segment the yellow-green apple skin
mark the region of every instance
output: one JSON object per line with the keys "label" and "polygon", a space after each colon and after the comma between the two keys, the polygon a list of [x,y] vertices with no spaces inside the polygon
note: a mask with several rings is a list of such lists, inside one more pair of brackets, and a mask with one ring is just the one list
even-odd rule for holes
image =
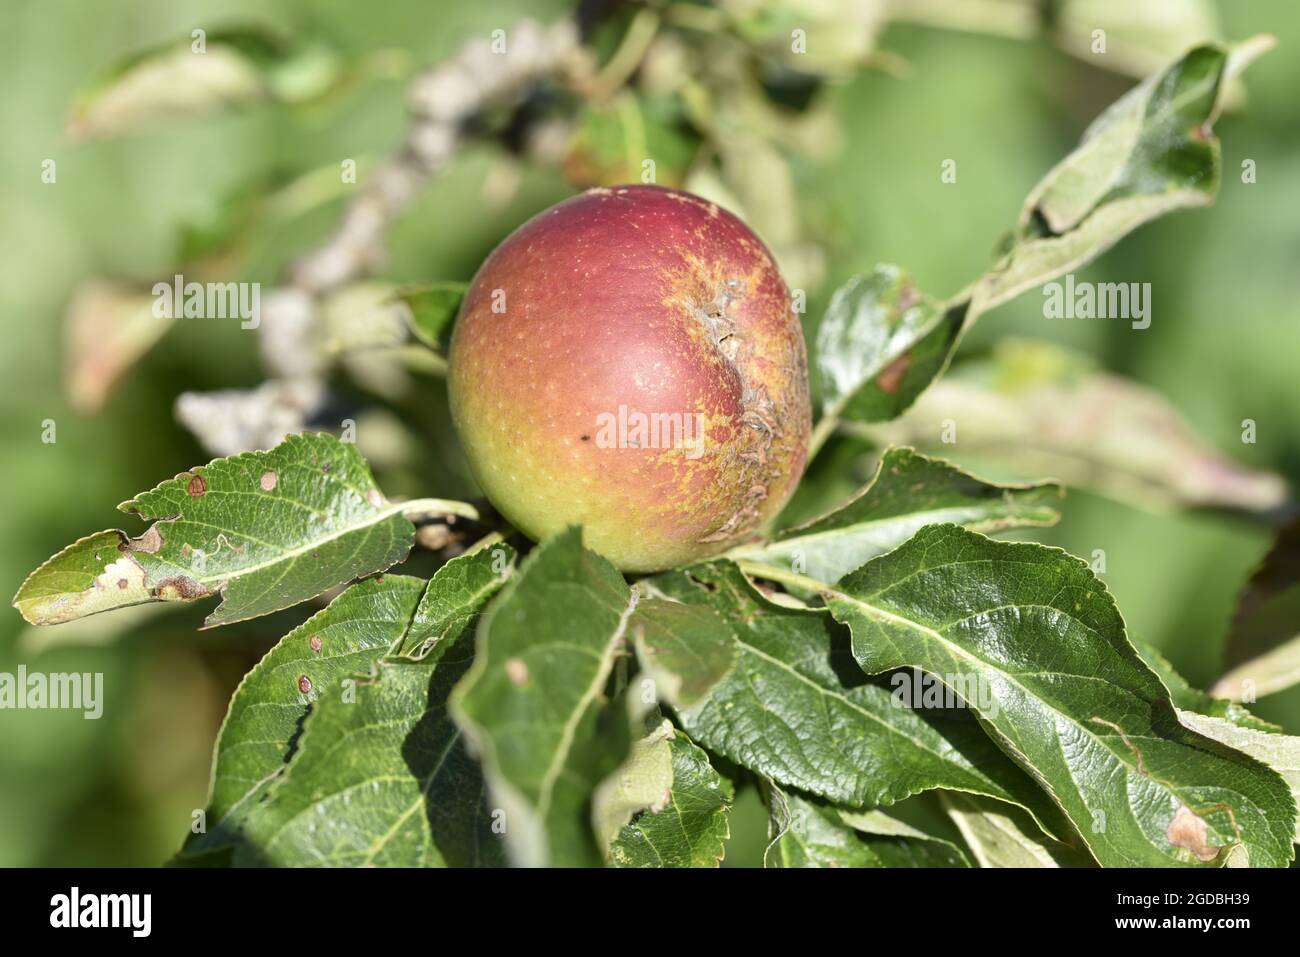
{"label": "yellow-green apple skin", "polygon": [[789,499],[805,467],[811,423],[805,343],[789,292],[769,251],[746,225],[719,206],[684,192],[649,185],[593,189],[542,212],[503,241],[482,265],[463,300],[451,343],[448,374],[452,415],[474,476],[491,502],[518,529],[538,541],[574,523],[583,526],[585,543],[627,572],[652,572],[713,556],[751,538]]}

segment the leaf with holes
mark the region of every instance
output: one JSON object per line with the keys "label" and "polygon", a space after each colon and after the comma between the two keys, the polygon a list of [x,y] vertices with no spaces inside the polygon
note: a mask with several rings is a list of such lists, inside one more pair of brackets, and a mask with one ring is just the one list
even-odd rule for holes
{"label": "leaf with holes", "polygon": [[354,584],[327,606],[281,639],[243,680],[233,696],[214,751],[211,791],[206,812],[206,832],[192,837],[182,853],[182,859],[193,859],[239,842],[248,817],[284,769],[297,744],[303,722],[320,698],[342,696],[341,680],[365,673],[406,633],[426,585],[422,579],[391,575]]}
{"label": "leaf with holes", "polygon": [[925,528],[908,543],[852,572],[825,594],[831,614],[851,627],[853,656],[868,675],[903,667],[919,667],[961,695],[1007,754],[1041,780],[1099,862],[1106,866],[1160,866],[1223,863],[1226,849],[1241,843],[1256,866],[1287,866],[1291,860],[1296,805],[1284,781],[1270,769],[1182,726],[1165,687],[1134,651],[1112,599],[1084,562],[1042,545],[997,542],[950,524]]}
{"label": "leaf with holes", "polygon": [[473,656],[473,635],[466,633],[453,641],[441,643],[423,661],[380,660],[372,677],[358,678],[354,701],[337,693],[321,700],[305,724],[298,750],[287,771],[247,820],[244,841],[235,852],[236,865],[315,866],[502,866],[506,861],[503,841],[478,763],[469,754],[462,734],[446,712],[446,700],[455,682],[468,670]]}
{"label": "leaf with holes", "polygon": [[445,643],[455,643],[510,572],[513,550],[501,544],[498,556],[486,551],[451,559],[429,581],[393,574],[350,586],[326,608],[281,639],[241,683],[233,697],[215,748],[205,833],[192,837],[181,854],[182,863],[240,842],[244,822],[281,774],[296,747],[303,722],[321,696],[340,696],[354,691],[355,683],[340,683],[372,672],[375,662],[391,652],[414,648],[423,659]]}
{"label": "leaf with holes", "polygon": [[189,470],[118,507],[154,523],[138,539],[114,529],[81,539],[46,562],[24,582],[13,602],[30,623],[54,624],[121,607],[155,601],[189,601],[219,593],[223,601],[205,622],[206,628],[260,616],[292,606],[356,578],[384,570],[408,556],[415,529],[403,512],[418,510],[478,517],[475,509],[463,503],[428,499],[396,505],[385,500],[355,446],[322,433],[291,436],[270,452],[248,452]]}

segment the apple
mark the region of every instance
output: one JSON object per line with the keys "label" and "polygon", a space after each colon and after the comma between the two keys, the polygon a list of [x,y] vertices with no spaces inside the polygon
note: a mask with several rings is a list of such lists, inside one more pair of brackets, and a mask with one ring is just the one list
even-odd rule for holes
{"label": "apple", "polygon": [[592,189],[538,214],[503,241],[485,261],[464,296],[451,340],[448,377],[453,419],[475,478],[495,507],[518,529],[538,541],[574,523],[583,526],[585,543],[627,572],[652,572],[706,558],[751,538],[787,503],[805,467],[811,423],[805,343],[789,292],[768,249],[742,221],[715,204],[685,192],[650,185]]}

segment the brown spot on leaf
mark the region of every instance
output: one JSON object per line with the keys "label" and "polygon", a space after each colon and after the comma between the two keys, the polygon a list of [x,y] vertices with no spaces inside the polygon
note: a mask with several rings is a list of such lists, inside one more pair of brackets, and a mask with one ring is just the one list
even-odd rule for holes
{"label": "brown spot on leaf", "polygon": [[118,580],[117,585],[119,589],[126,589],[129,585],[129,581],[124,578]]}
{"label": "brown spot on leaf", "polygon": [[206,494],[207,488],[207,483],[203,476],[194,473],[187,485],[187,492],[190,497],[200,497]]}
{"label": "brown spot on leaf", "polygon": [[904,353],[894,360],[879,373],[876,379],[876,383],[883,392],[891,395],[897,392],[902,382],[903,377],[910,363],[910,353]]}
{"label": "brown spot on leaf", "polygon": [[193,579],[186,576],[174,576],[159,581],[153,592],[154,596],[164,601],[187,601],[207,596],[210,592],[205,586]]}
{"label": "brown spot on leaf", "polygon": [[300,675],[297,681],[297,686],[300,692],[305,695],[311,692],[313,686],[309,676],[305,675]]}
{"label": "brown spot on leaf", "polygon": [[518,687],[522,687],[527,683],[529,676],[528,668],[524,662],[518,657],[512,657],[506,660],[504,667],[509,680]]}
{"label": "brown spot on leaf", "polygon": [[1172,845],[1191,851],[1196,858],[1203,862],[1211,861],[1218,855],[1220,848],[1208,843],[1208,829],[1205,820],[1184,804],[1180,806],[1167,828],[1166,836]]}
{"label": "brown spot on leaf", "polygon": [[262,490],[268,492],[274,490],[278,483],[278,476],[276,472],[268,470],[261,475],[259,483]]}
{"label": "brown spot on leaf", "polygon": [[315,635],[312,635],[309,640],[309,646],[313,652],[318,653],[321,651],[323,644],[322,640],[319,634]]}

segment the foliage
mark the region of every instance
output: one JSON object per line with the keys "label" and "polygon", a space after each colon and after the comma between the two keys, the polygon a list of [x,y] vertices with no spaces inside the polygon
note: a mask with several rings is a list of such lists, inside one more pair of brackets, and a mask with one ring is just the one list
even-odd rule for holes
{"label": "foliage", "polygon": [[[976,317],[1098,257],[1132,230],[1165,213],[1210,204],[1222,183],[1222,152],[1212,129],[1231,81],[1264,45],[1201,43],[1117,101],[1031,192],[997,262],[945,301],[923,294],[903,267],[880,264],[846,280],[831,296],[812,348],[822,412],[798,517],[717,559],[630,582],[584,544],[577,526],[532,547],[485,509],[451,498],[386,497],[360,448],[325,432],[300,431],[269,450],[216,457],[119,506],[153,524],[136,537],[114,529],[79,539],[32,572],[13,600],[27,622],[51,626],[134,605],[221,597],[206,627],[257,619],[329,595],[330,603],[282,636],[235,690],[216,744],[208,805],[174,862],[210,865],[413,865],[716,866],[726,858],[737,791],[755,788],[770,813],[766,866],[1162,866],[1289,866],[1297,830],[1297,741],[1235,702],[1243,675],[1266,693],[1294,684],[1294,630],[1281,625],[1295,591],[1284,539],[1255,579],[1232,634],[1250,649],[1213,696],[1197,690],[1127,629],[1109,589],[1090,565],[1053,547],[989,536],[1052,526],[1065,510],[1061,482],[994,482],[904,445],[877,449],[950,382],[976,382],[985,398],[1006,387],[1005,378],[971,366],[937,383]],[[583,105],[563,166],[572,178],[597,182],[635,175],[628,158],[657,156],[665,178],[733,199],[748,181],[735,144],[719,133],[734,109],[767,95],[760,86],[718,104],[712,67],[682,90],[625,89]],[[269,97],[293,104],[315,100],[342,80],[335,57],[234,34],[213,36],[231,93],[183,108],[197,115]],[[436,372],[464,286],[451,281],[399,286],[379,298],[398,305],[420,355],[378,369]],[[115,136],[154,109],[138,86],[176,58],[171,47],[127,65],[77,112],[83,132]],[[1244,471],[1231,493],[1184,488],[1153,470],[1127,478],[1175,503],[1263,512],[1281,504],[1279,483]],[[785,23],[731,12],[725,3],[711,42],[761,64],[785,96],[798,84],[771,45]],[[852,495],[818,471],[853,443],[850,457],[872,459],[875,472]],[[947,812],[961,840],[913,827],[892,806],[919,799]],[[797,261],[803,237],[783,230],[779,198],[758,212],[781,255]],[[871,54],[848,45],[817,64],[818,77],[844,76]],[[428,576],[407,558],[418,540],[442,560]],[[1188,429],[1166,447],[1203,454]],[[643,20],[626,28],[632,39],[662,26]],[[760,140],[746,160],[759,163],[771,142]],[[739,204],[760,208],[754,189]]]}

